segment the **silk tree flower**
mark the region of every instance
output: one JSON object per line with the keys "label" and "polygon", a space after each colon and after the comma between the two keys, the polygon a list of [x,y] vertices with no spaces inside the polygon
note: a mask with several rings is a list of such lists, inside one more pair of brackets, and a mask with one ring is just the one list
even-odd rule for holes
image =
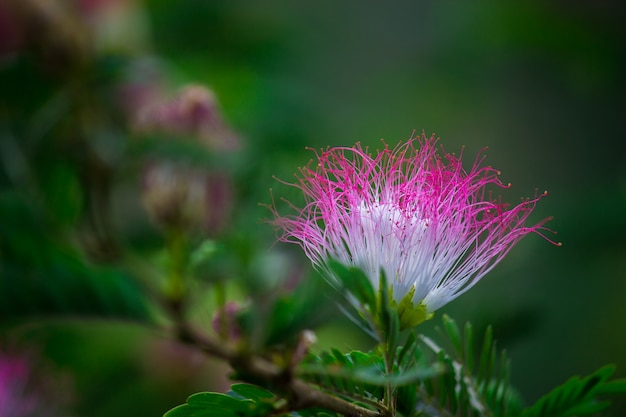
{"label": "silk tree flower", "polygon": [[[156,224],[167,229],[202,230],[212,236],[219,234],[228,226],[233,200],[233,181],[225,168],[200,166],[180,157],[168,158],[161,154],[149,159],[144,169],[142,187],[142,199],[145,207]],[[135,97],[131,93],[129,102],[134,108],[130,115],[134,120],[134,129],[139,136],[158,136],[163,144],[182,145],[186,143],[196,147],[200,155],[221,157],[239,149],[241,145],[238,137],[222,117],[215,94],[207,88],[200,85],[187,85],[173,97],[157,99],[157,91],[137,91]]]}
{"label": "silk tree flower", "polygon": [[215,236],[222,232],[229,224],[230,211],[233,201],[232,182],[229,176],[224,172],[204,170],[164,161],[155,161],[145,167],[142,184],[142,202],[148,213],[157,225],[166,229],[201,230],[211,236]]}
{"label": "silk tree flower", "polygon": [[154,133],[176,136],[189,136],[208,149],[216,151],[231,151],[238,150],[241,146],[239,138],[224,119],[215,92],[201,85],[191,84],[182,88],[172,97],[147,102],[140,105],[136,115],[134,129],[139,132]]}
{"label": "silk tree flower", "polygon": [[47,368],[37,361],[32,353],[20,353],[0,346],[0,417],[54,417],[64,415],[63,408],[69,402],[71,395],[71,388],[67,379],[51,374]]}
{"label": "silk tree flower", "polygon": [[[399,307],[401,326],[411,327],[431,317],[433,312],[467,291],[498,264],[515,244],[527,234],[536,233],[555,244],[542,233],[550,229],[542,227],[550,218],[528,227],[525,222],[545,192],[512,207],[492,198],[488,187],[509,188],[499,180],[499,170],[482,165],[484,158],[480,152],[469,170],[464,169],[461,155],[457,156],[440,151],[435,137],[413,137],[391,149],[383,142],[384,148],[375,155],[360,146],[330,148],[316,153],[316,161],[300,169],[297,182],[291,185],[303,191],[306,205],[294,215],[280,216],[274,203],[270,208],[276,218],[271,222],[283,231],[280,240],[299,244],[315,267],[320,270],[334,283],[339,283],[328,263],[332,259],[364,271],[376,291],[379,287],[381,270],[386,275],[393,304]],[[402,312],[408,305],[411,311],[403,319]]]}

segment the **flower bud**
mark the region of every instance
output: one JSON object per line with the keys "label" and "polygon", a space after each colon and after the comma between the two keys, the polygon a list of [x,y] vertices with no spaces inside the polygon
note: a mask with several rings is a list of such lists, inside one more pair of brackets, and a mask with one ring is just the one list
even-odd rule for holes
{"label": "flower bud", "polygon": [[212,329],[223,338],[232,341],[237,341],[241,336],[241,330],[237,322],[237,316],[241,310],[240,305],[234,302],[227,302],[224,306],[216,311],[212,321]]}
{"label": "flower bud", "polygon": [[58,380],[41,368],[41,364],[35,365],[33,355],[0,350],[0,416],[15,417],[51,417],[65,415],[60,411],[69,399],[69,387],[66,379]]}
{"label": "flower bud", "polygon": [[231,190],[232,186],[228,177],[224,174],[210,172],[166,162],[156,162],[147,168],[144,174],[142,199],[144,206],[155,223],[166,229],[203,230],[210,235],[215,235],[223,229],[229,217],[232,198]]}
{"label": "flower bud", "polygon": [[152,132],[180,136],[190,136],[196,138],[199,143],[213,150],[232,150],[239,147],[239,142],[237,137],[223,119],[214,92],[200,85],[188,85],[182,89],[172,98],[161,101],[149,103],[137,114],[136,129],[141,132]]}

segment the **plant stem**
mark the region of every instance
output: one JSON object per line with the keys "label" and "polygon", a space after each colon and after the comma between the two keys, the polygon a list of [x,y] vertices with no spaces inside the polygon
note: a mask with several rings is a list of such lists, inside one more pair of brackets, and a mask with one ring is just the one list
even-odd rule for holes
{"label": "plant stem", "polygon": [[235,348],[223,342],[216,341],[204,335],[195,332],[184,322],[178,321],[178,336],[181,341],[196,347],[210,356],[225,360],[238,372],[238,376],[243,380],[280,390],[285,396],[290,410],[299,410],[311,408],[322,408],[342,415],[346,417],[381,417],[382,413],[352,403],[338,397],[327,394],[315,388],[304,381],[295,377],[287,370],[264,358],[256,356],[241,356]]}
{"label": "plant stem", "polygon": [[222,340],[227,340],[231,332],[229,314],[226,310],[226,291],[225,286],[223,282],[216,282],[213,288],[215,293],[216,303],[216,311],[220,312],[218,315],[217,332],[219,336]]}
{"label": "plant stem", "polygon": [[[395,393],[395,388],[390,381],[385,385],[385,392],[383,402],[387,410],[386,414],[391,417],[395,416],[395,402],[396,402],[394,397]],[[386,341],[382,346],[384,350],[384,354],[385,372],[388,377],[393,373],[395,358],[395,354]]]}
{"label": "plant stem", "polygon": [[186,239],[184,233],[177,229],[173,229],[168,234],[168,248],[169,260],[167,281],[166,296],[169,301],[174,304],[182,304],[185,292],[184,285],[184,273],[186,266],[185,251]]}

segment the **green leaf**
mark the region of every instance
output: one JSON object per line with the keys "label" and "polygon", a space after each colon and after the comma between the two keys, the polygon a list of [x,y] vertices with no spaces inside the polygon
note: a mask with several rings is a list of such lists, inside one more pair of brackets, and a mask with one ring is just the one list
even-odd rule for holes
{"label": "green leaf", "polygon": [[464,329],[463,346],[463,355],[465,366],[468,372],[472,373],[474,368],[474,356],[473,337],[473,333],[472,326],[470,322],[466,322]]}
{"label": "green leaf", "polygon": [[46,208],[48,213],[53,216],[55,221],[61,224],[67,225],[71,225],[77,221],[82,210],[82,205],[84,198],[79,179],[75,171],[67,164],[58,163],[47,168],[48,174],[42,177],[42,190],[46,203]]}
{"label": "green leaf", "polygon": [[50,250],[49,258],[43,261],[41,265],[33,265],[29,268],[16,262],[5,262],[0,280],[0,316],[4,319],[19,319],[36,317],[69,316],[117,318],[151,322],[152,318],[145,295],[137,283],[126,273],[112,268],[102,267],[89,267],[71,255]]}
{"label": "green leaf", "polygon": [[398,310],[393,302],[385,272],[381,268],[379,277],[378,308],[378,323],[379,328],[382,332],[383,342],[384,348],[395,356],[400,336],[400,323],[398,314]]}
{"label": "green leaf", "polygon": [[252,400],[244,399],[246,400],[237,399],[231,396],[225,394],[212,392],[195,393],[189,397],[187,402],[189,406],[206,407],[210,407],[213,409],[222,408],[225,410],[231,410],[237,412],[245,412],[249,410],[254,402]]}
{"label": "green leaf", "polygon": [[316,409],[307,409],[305,410],[300,410],[296,412],[291,412],[293,413],[283,415],[283,416],[298,417],[298,416],[303,417],[344,417],[341,415],[324,410]]}
{"label": "green leaf", "polygon": [[354,351],[344,354],[336,350],[332,350],[328,352],[323,352],[319,356],[310,355],[296,369],[298,375],[303,379],[321,386],[336,393],[347,394],[354,398],[364,398],[378,400],[382,398],[383,389],[380,383],[370,384],[370,380],[384,374],[384,363],[382,358],[379,354]]}
{"label": "green leaf", "polygon": [[406,416],[414,415],[418,402],[418,397],[417,390],[415,384],[411,384],[409,385],[402,386],[397,389],[397,408],[399,412]]}
{"label": "green leaf", "polygon": [[571,378],[542,397],[533,405],[523,410],[522,417],[570,417],[594,414],[605,409],[611,404],[607,401],[599,401],[599,395],[626,393],[626,380],[608,381],[615,371],[614,366],[608,365],[583,378],[576,376]]}
{"label": "green leaf", "polygon": [[208,417],[213,416],[240,417],[266,415],[268,410],[268,405],[258,403],[250,399],[241,399],[225,394],[213,392],[202,392],[191,395],[188,399],[186,404],[178,406],[164,414],[164,417]]}
{"label": "green leaf", "polygon": [[273,393],[263,388],[259,387],[255,385],[243,383],[235,384],[231,385],[231,390],[245,398],[256,400],[266,400],[271,399],[276,397]]}
{"label": "green leaf", "polygon": [[332,259],[328,261],[328,266],[337,279],[338,279],[346,290],[357,298],[362,305],[374,314],[375,314],[376,304],[376,296],[371,281],[363,271],[355,267],[348,267],[337,261]]}
{"label": "green leaf", "polygon": [[286,294],[276,299],[270,309],[269,317],[256,316],[252,318],[252,322],[265,327],[265,334],[262,343],[266,346],[271,346],[275,344],[286,344],[295,342],[299,334],[304,330],[313,330],[337,316],[337,304],[334,299],[329,297],[329,284],[323,279],[308,279],[301,282],[292,294]]}
{"label": "green leaf", "polygon": [[238,312],[236,320],[243,335],[249,341],[251,349],[262,349],[279,345],[283,348],[296,343],[303,330],[313,330],[338,316],[337,301],[331,296],[340,296],[331,287],[327,281],[318,276],[303,279],[291,293],[265,293],[252,298],[252,302],[250,306]]}
{"label": "green leaf", "polygon": [[[385,387],[391,385],[397,388],[409,387],[415,390],[415,383],[434,377],[443,371],[440,366],[421,361],[407,369],[398,370],[387,376],[385,370],[384,361],[379,353],[355,351],[344,354],[334,350],[330,352],[325,352],[318,356],[311,355],[297,369],[297,373],[302,379],[320,386],[327,390],[352,398],[377,402],[381,400],[384,394]],[[412,398],[410,393],[403,391],[403,395]]]}
{"label": "green leaf", "polygon": [[0,276],[0,319],[22,319],[39,317],[72,316],[114,318],[151,322],[153,318],[145,293],[131,275],[125,271],[108,266],[94,265],[86,262],[82,253],[56,236],[47,219],[43,219],[14,192],[0,193],[0,227],[2,234],[0,241],[0,258],[2,262],[2,272]]}
{"label": "green leaf", "polygon": [[432,340],[424,336],[420,337],[421,341],[431,350],[438,355],[438,361],[441,366],[446,368],[448,372],[440,375],[434,383],[422,384],[429,403],[437,404],[452,414],[469,415],[519,416],[520,402],[518,397],[509,385],[509,362],[504,351],[498,355],[490,327],[485,331],[484,340],[477,369],[474,365],[475,360],[474,355],[475,347],[473,327],[469,323],[465,324],[463,334],[455,321],[447,316],[443,316],[443,330],[439,329],[446,346],[452,346],[451,351],[447,352]]}
{"label": "green leaf", "polygon": [[186,404],[182,405],[180,405],[170,410],[164,414],[164,417],[191,417],[193,414],[193,409],[191,408]]}
{"label": "green leaf", "polygon": [[397,387],[410,384],[427,378],[431,378],[439,374],[442,370],[440,366],[418,367],[399,373],[388,375],[385,374],[383,369],[377,366],[373,366],[353,369],[340,367],[328,367],[322,366],[308,365],[302,367],[299,371],[300,374],[307,377],[316,376],[322,376],[333,377],[360,384],[369,384],[375,386],[384,387],[390,384]]}
{"label": "green leaf", "polygon": [[491,326],[488,326],[486,330],[483,338],[483,342],[478,369],[478,375],[477,375],[480,380],[487,380],[491,379],[492,373],[495,366],[492,353],[495,351],[495,344],[493,340],[493,331]]}
{"label": "green leaf", "polygon": [[621,379],[617,380],[609,381],[598,387],[597,386],[596,392],[598,395],[609,394],[617,394],[626,393],[626,379]]}
{"label": "green leaf", "polygon": [[410,332],[407,337],[403,346],[399,350],[397,354],[397,363],[400,368],[404,369],[410,366],[414,357],[415,350],[417,349],[417,337],[415,332]]}
{"label": "green leaf", "polygon": [[456,352],[463,352],[462,344],[461,340],[462,340],[460,331],[458,326],[456,322],[451,318],[447,315],[444,315],[442,319],[445,330],[449,338],[452,343],[452,345]]}
{"label": "green leaf", "polygon": [[388,317],[387,334],[388,335],[387,346],[386,348],[395,355],[398,346],[400,334],[400,329],[399,318],[396,310],[392,309]]}

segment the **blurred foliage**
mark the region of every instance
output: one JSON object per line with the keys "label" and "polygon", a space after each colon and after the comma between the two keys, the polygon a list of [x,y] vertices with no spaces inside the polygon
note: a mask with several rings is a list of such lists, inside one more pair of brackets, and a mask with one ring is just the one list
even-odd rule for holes
{"label": "blurred foliage", "polygon": [[[381,410],[382,415],[417,416],[423,415],[434,416],[448,415],[463,416],[513,416],[532,417],[550,416],[571,417],[597,414],[610,406],[605,396],[626,393],[626,379],[608,381],[616,369],[608,365],[585,377],[573,377],[541,398],[534,404],[524,408],[518,393],[510,386],[510,364],[505,352],[498,352],[490,326],[478,338],[483,339],[481,346],[475,341],[473,327],[468,321],[462,330],[455,321],[444,315],[441,338],[451,346],[450,351],[441,347],[428,337],[418,336],[414,331],[405,336],[394,360],[392,369],[387,369],[385,351],[377,350],[368,352],[352,351],[344,354],[335,349],[318,355],[309,355],[297,368],[298,375],[326,391],[373,410]],[[228,394],[204,392],[191,395],[185,404],[178,406],[166,413],[166,417],[188,417],[219,414],[228,416],[299,415],[321,415],[313,408],[290,409],[288,400],[262,388],[247,384],[234,384]],[[393,413],[385,401],[389,386],[393,387],[395,398],[393,408],[398,414]]]}
{"label": "blurred foliage", "polygon": [[[272,187],[282,187],[273,176],[290,182],[294,171],[312,157],[304,147],[351,145],[358,140],[376,149],[382,136],[391,144],[408,137],[413,129],[437,133],[448,151],[467,146],[467,153],[489,145],[488,159],[515,186],[503,196],[511,201],[545,188],[552,194],[538,209],[538,216],[556,216],[550,226],[558,231],[563,248],[545,247],[538,239],[525,241],[480,285],[445,310],[457,317],[471,318],[480,329],[490,322],[513,363],[511,380],[528,404],[576,371],[605,378],[590,372],[607,362],[617,363],[616,375],[626,375],[626,309],[621,297],[626,289],[626,217],[626,154],[621,123],[625,109],[626,36],[623,24],[626,8],[619,2],[481,2],[454,4],[402,1],[392,7],[355,1],[302,3],[279,2],[130,0],[70,1],[3,0],[0,9],[0,341],[38,346],[42,354],[74,375],[77,415],[106,416],[130,412],[157,415],[183,401],[188,392],[222,388],[223,380],[198,377],[192,366],[175,378],[181,354],[159,353],[160,331],[168,305],[161,295],[171,284],[177,268],[166,247],[170,231],[154,223],[142,205],[145,167],[161,160],[216,171],[228,178],[232,202],[224,207],[220,230],[195,225],[183,247],[190,252],[208,238],[216,248],[195,272],[184,296],[191,301],[190,317],[205,328],[224,297],[239,299],[252,291],[250,326],[260,330],[258,344],[271,344],[284,333],[298,334],[299,314],[317,326],[336,313],[297,297],[314,290],[296,285],[307,273],[301,252],[275,244],[271,228],[263,224]],[[183,135],[156,135],[138,132],[133,123],[133,98],[156,89],[159,100],[190,83],[206,85],[216,93],[225,119],[240,136],[241,148],[228,152],[206,146]],[[146,351],[164,369],[160,375],[152,366],[131,366]],[[357,349],[343,337],[350,329],[335,331],[347,350]],[[295,313],[291,320],[276,324],[271,317],[286,318],[281,309]],[[574,388],[590,380],[583,378],[565,385]],[[626,402],[618,399],[615,409],[624,413]],[[96,324],[93,320],[117,320],[112,324]],[[184,390],[171,381],[187,380]],[[435,332],[427,321],[425,333]]]}

